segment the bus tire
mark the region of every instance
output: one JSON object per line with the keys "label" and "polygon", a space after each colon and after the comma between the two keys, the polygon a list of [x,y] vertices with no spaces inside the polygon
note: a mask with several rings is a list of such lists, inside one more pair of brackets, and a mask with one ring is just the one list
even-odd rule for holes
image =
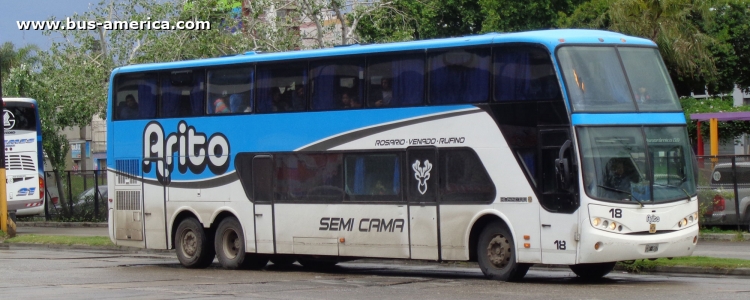
{"label": "bus tire", "polygon": [[508,281],[517,281],[523,278],[532,264],[527,264],[517,263],[515,243],[512,236],[506,225],[500,222],[494,222],[487,225],[483,230],[478,238],[477,251],[477,258],[480,268],[486,277],[497,280]]}
{"label": "bus tire", "polygon": [[238,269],[259,269],[264,267],[268,263],[268,258],[263,257],[251,254],[245,252],[245,243],[243,230],[238,220],[234,216],[223,220],[217,228],[215,239],[215,247],[216,255],[219,261],[224,268],[233,270]]}
{"label": "bus tire", "polygon": [[176,231],[175,247],[178,259],[183,266],[187,268],[205,268],[211,265],[215,256],[214,248],[209,237],[201,224],[197,219],[190,217],[181,221]]}
{"label": "bus tire", "polygon": [[583,279],[590,280],[600,279],[609,273],[615,268],[616,262],[607,262],[603,263],[593,263],[585,264],[569,265],[570,269],[577,275]]}

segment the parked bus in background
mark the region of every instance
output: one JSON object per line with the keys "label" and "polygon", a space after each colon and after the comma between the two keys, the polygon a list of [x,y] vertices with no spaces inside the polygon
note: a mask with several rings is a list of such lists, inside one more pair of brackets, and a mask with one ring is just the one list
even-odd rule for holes
{"label": "parked bus in background", "polygon": [[369,257],[447,261],[476,261],[487,277],[503,280],[520,280],[534,263],[569,265],[578,276],[599,278],[612,270],[616,261],[691,255],[698,240],[697,205],[694,165],[682,110],[655,43],[648,40],[605,31],[555,30],[455,38],[265,54],[248,53],[230,57],[127,66],[112,71],[108,107],[109,231],[116,245],[175,250],[182,265],[191,269],[209,266],[216,256],[223,268],[262,268],[267,262],[321,267],[352,259]]}
{"label": "parked bus in background", "polygon": [[11,216],[27,216],[44,214],[44,199],[45,187],[41,127],[36,100],[27,98],[4,98],[4,112],[3,119],[5,134],[5,149],[7,193],[8,210]]}

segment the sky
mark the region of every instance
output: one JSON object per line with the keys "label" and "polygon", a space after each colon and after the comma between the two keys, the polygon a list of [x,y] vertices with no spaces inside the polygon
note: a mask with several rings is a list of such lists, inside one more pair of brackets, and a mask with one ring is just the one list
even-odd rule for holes
{"label": "sky", "polygon": [[82,14],[89,10],[89,3],[93,6],[98,4],[99,0],[0,0],[0,44],[10,41],[18,48],[30,44],[35,44],[44,50],[49,48],[55,35],[49,36],[44,36],[41,31],[22,31],[18,29],[16,21],[42,21],[46,20],[50,17],[54,16],[59,20],[77,13]]}

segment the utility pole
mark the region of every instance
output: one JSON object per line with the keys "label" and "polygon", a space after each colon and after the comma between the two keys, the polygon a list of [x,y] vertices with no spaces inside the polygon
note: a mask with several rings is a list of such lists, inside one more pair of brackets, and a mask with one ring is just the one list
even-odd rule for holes
{"label": "utility pole", "polygon": [[[7,193],[7,188],[6,171],[5,167],[6,163],[5,158],[5,144],[4,133],[5,129],[3,125],[3,128],[0,132],[0,138],[3,142],[3,145],[0,149],[0,229],[11,237],[15,236],[15,224],[8,224],[13,221],[8,218]],[[2,80],[0,79],[0,103],[2,103],[3,110],[5,106],[2,97]],[[0,78],[3,78],[1,73],[0,73]],[[9,233],[9,227],[11,228]]]}

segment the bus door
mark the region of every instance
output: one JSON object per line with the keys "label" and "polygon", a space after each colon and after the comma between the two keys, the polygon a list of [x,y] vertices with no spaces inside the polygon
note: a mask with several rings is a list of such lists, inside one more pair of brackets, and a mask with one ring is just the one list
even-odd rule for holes
{"label": "bus door", "polygon": [[406,165],[408,177],[406,189],[406,194],[408,198],[409,212],[409,224],[411,259],[439,260],[439,226],[438,222],[439,208],[437,203],[438,173],[437,147],[408,147],[407,152],[407,161]]}
{"label": "bus door", "polygon": [[256,250],[257,253],[275,253],[274,217],[273,196],[273,173],[274,169],[272,157],[267,155],[260,155],[253,157],[252,172],[254,208],[254,222]]}
{"label": "bus door", "polygon": [[539,135],[539,141],[541,157],[542,179],[541,189],[542,193],[540,201],[542,208],[540,212],[542,255],[542,263],[549,264],[576,264],[576,259],[578,228],[578,209],[579,203],[576,197],[577,184],[576,169],[577,163],[575,159],[573,145],[568,128],[541,129]]}
{"label": "bus door", "polygon": [[[166,249],[168,244],[167,237],[166,214],[166,207],[167,187],[164,183],[157,180],[143,180],[143,216],[145,239],[146,248],[162,249]],[[156,168],[161,168],[161,174],[167,174],[168,170],[164,157],[147,157],[142,160],[152,166],[152,172],[157,172]],[[144,170],[143,177],[146,175]]]}

